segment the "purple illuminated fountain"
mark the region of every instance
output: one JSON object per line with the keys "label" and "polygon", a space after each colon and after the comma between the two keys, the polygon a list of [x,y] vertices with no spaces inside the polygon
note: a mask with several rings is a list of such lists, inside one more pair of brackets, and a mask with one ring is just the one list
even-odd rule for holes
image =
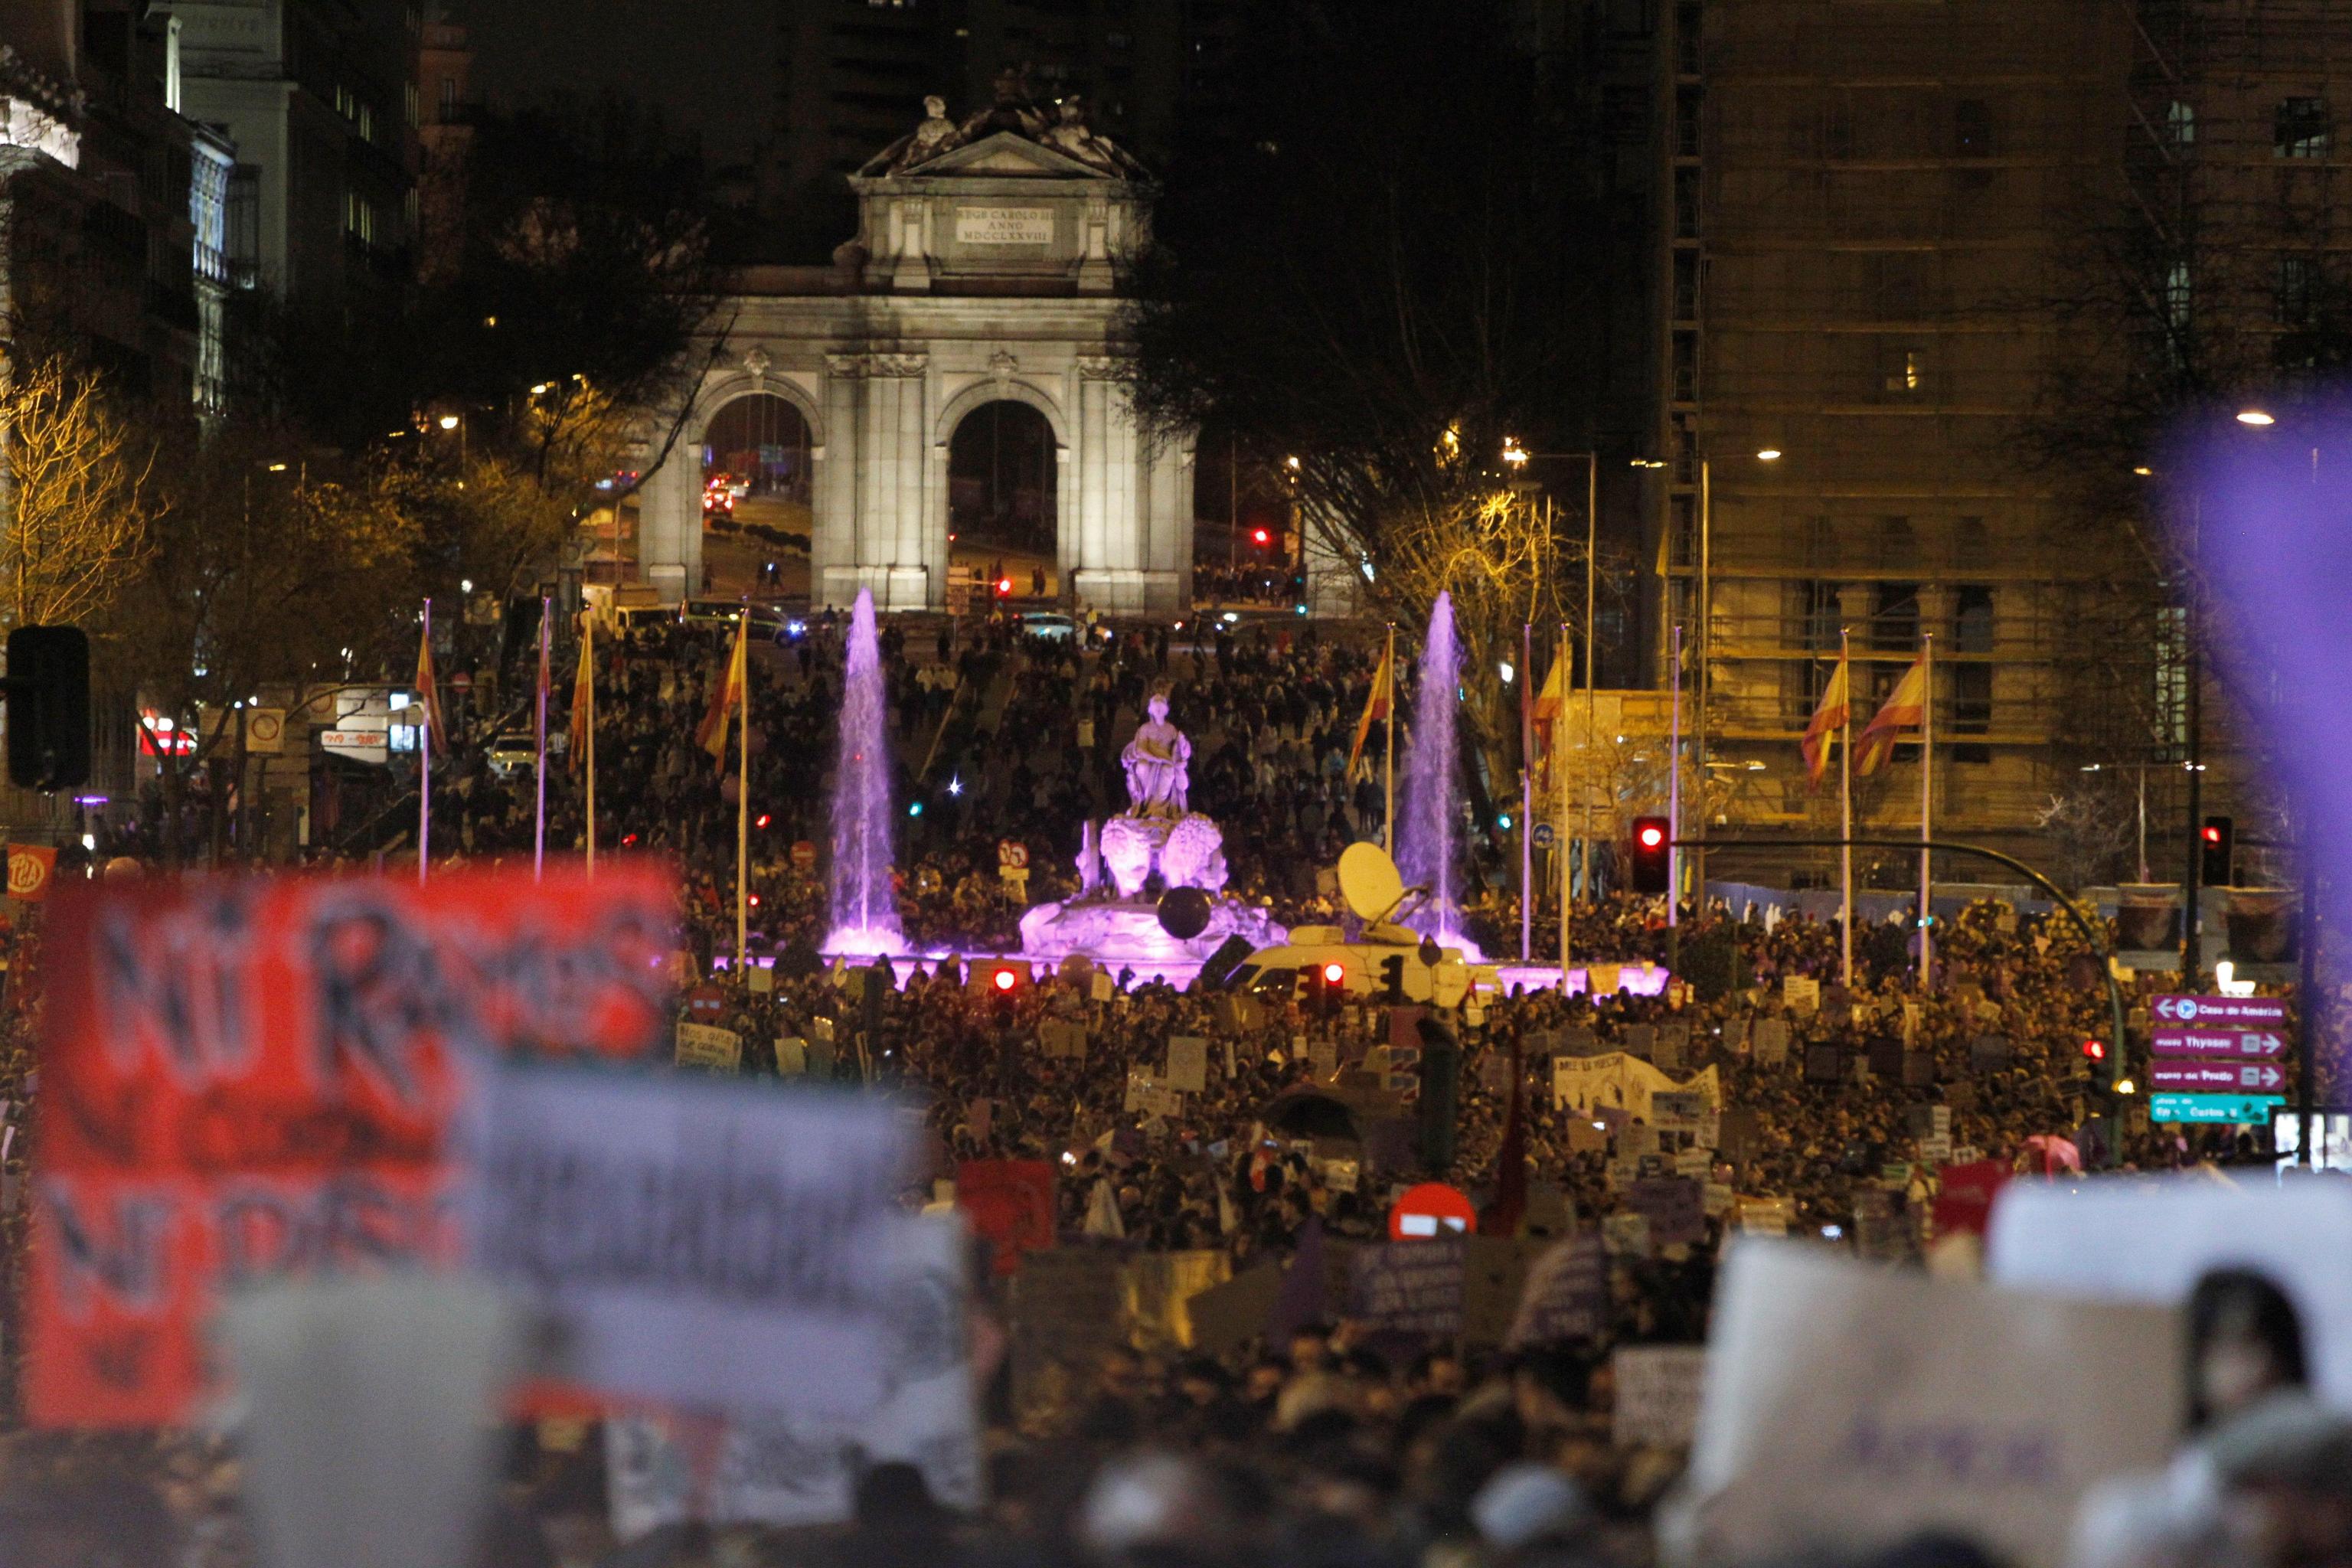
{"label": "purple illuminated fountain", "polygon": [[1456,868],[1461,792],[1457,784],[1456,708],[1460,681],[1460,659],[1450,594],[1441,593],[1435,600],[1419,668],[1418,690],[1406,749],[1395,838],[1397,866],[1406,886],[1427,889],[1427,898],[1402,923],[1447,945],[1471,946],[1460,931]]}
{"label": "purple illuminated fountain", "polygon": [[831,879],[832,929],[824,950],[831,953],[866,957],[905,951],[892,877],[891,752],[886,721],[886,696],[871,594],[861,588],[855,604],[846,647],[832,816],[834,826]]}

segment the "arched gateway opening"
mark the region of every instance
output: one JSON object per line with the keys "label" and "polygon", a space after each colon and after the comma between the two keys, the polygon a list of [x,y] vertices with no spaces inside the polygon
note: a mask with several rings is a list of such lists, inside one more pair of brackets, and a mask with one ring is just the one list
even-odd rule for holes
{"label": "arched gateway opening", "polygon": [[982,592],[1017,598],[1051,598],[1059,595],[1056,440],[1050,423],[1039,410],[1023,402],[999,398],[971,410],[958,424],[950,440],[948,483],[949,525],[951,569],[959,579],[989,585]]}
{"label": "arched gateway opening", "polygon": [[699,452],[704,574],[709,593],[806,592],[813,516],[813,440],[807,421],[789,400],[769,393],[754,393],[730,401],[709,420]]}

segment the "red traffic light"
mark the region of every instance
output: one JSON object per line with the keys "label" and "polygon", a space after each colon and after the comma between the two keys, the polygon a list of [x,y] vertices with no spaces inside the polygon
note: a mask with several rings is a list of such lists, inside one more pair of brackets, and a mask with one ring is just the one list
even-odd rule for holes
{"label": "red traffic light", "polygon": [[2201,829],[2203,841],[2209,845],[2219,845],[2222,840],[2222,831],[2218,824],[2206,823]]}
{"label": "red traffic light", "polygon": [[1641,847],[1645,849],[1656,849],[1664,843],[1666,835],[1664,827],[1655,824],[1645,824],[1638,829],[1637,837]]}
{"label": "red traffic light", "polygon": [[2104,1042],[2095,1038],[2084,1040],[2082,1047],[2082,1051],[2086,1059],[2093,1061],[2103,1061],[2106,1054],[2106,1047]]}
{"label": "red traffic light", "polygon": [[1013,582],[1008,576],[998,579],[994,586],[996,595],[1001,597],[1009,596],[1013,591]]}
{"label": "red traffic light", "polygon": [[1345,966],[1338,962],[1329,962],[1322,966],[1322,978],[1327,985],[1335,987],[1344,984],[1346,975]]}
{"label": "red traffic light", "polygon": [[1271,542],[1271,537],[1269,531],[1262,527],[1254,530],[1252,535],[1253,542],[1262,547]]}
{"label": "red traffic light", "polygon": [[754,819],[753,826],[758,828],[764,829],[771,826],[772,817],[770,814],[762,813]]}
{"label": "red traffic light", "polygon": [[1013,990],[1018,983],[1018,977],[1014,971],[1009,968],[998,968],[992,976],[992,983],[995,989],[1001,993],[1008,993]]}

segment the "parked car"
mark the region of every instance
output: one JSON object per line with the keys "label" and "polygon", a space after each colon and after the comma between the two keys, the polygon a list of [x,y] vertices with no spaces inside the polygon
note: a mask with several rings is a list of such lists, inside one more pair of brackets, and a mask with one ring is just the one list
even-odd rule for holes
{"label": "parked car", "polygon": [[1071,616],[1058,612],[1025,612],[1021,618],[1022,630],[1027,635],[1053,640],[1068,641],[1080,636],[1079,625]]}

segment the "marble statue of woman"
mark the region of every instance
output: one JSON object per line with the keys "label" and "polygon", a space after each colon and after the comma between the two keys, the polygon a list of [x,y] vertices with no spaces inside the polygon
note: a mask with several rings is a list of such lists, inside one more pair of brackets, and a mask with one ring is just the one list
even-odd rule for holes
{"label": "marble statue of woman", "polygon": [[1169,698],[1165,690],[1155,690],[1149,697],[1146,718],[1121,753],[1131,802],[1129,816],[1179,820],[1186,815],[1191,747],[1189,741],[1169,720]]}

